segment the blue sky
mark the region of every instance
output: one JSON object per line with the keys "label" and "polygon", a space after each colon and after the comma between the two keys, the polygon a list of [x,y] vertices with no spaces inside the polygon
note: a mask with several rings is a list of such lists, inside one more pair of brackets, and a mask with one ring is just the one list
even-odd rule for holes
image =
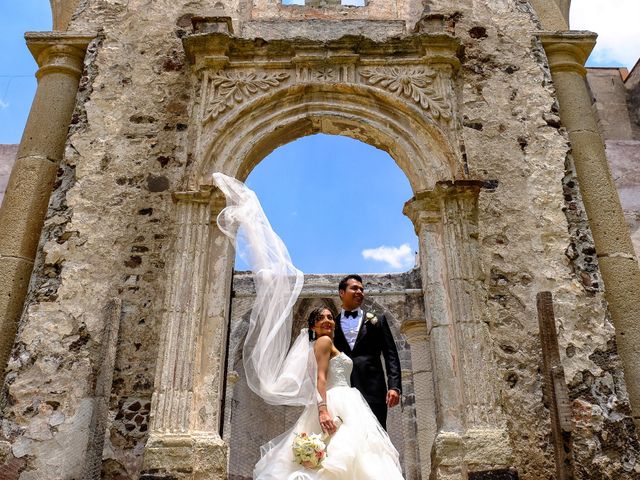
{"label": "blue sky", "polygon": [[36,87],[36,81],[34,74],[37,66],[26,46],[24,39],[24,31],[46,31],[52,28],[51,12],[48,0],[3,0],[0,9],[0,144],[13,143],[19,143]]}
{"label": "blue sky", "polygon": [[[403,203],[412,196],[408,182],[400,170],[386,153],[360,142],[343,137],[316,135],[303,138],[279,148],[261,162],[249,176],[248,183],[257,193],[272,224],[288,246],[294,263],[306,273],[359,272],[363,273],[404,271],[412,266],[417,243],[411,222],[401,214]],[[25,45],[23,37],[25,31],[46,31],[51,29],[51,14],[48,0],[5,1],[0,8],[0,143],[19,143],[36,86],[34,75],[36,65]],[[571,20],[573,30],[587,29],[600,33],[598,44],[587,64],[591,66],[624,66],[631,68],[640,55],[640,30],[637,26],[640,15],[640,0],[573,0]],[[244,269],[240,261],[236,268]]]}

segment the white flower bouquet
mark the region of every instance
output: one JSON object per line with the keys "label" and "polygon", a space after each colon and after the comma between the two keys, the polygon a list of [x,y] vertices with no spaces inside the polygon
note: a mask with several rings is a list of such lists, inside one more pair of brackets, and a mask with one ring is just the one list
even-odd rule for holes
{"label": "white flower bouquet", "polygon": [[304,432],[299,434],[295,432],[295,436],[292,447],[295,461],[305,467],[311,469],[315,469],[320,467],[323,459],[326,457],[326,444],[323,440],[323,435],[319,434],[308,434]]}
{"label": "white flower bouquet", "polygon": [[[326,448],[331,436],[324,434],[308,434],[303,432],[299,434],[294,432],[295,435],[292,447],[295,461],[306,468],[313,469],[321,468],[322,461],[327,457]],[[341,416],[336,416],[333,420],[338,428],[343,422]]]}

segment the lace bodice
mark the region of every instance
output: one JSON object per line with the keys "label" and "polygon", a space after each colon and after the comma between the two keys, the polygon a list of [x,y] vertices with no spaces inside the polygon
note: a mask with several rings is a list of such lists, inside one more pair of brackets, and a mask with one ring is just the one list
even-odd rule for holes
{"label": "lace bodice", "polygon": [[344,353],[341,353],[330,359],[328,372],[327,389],[340,386],[350,387],[350,377],[353,366],[352,360]]}

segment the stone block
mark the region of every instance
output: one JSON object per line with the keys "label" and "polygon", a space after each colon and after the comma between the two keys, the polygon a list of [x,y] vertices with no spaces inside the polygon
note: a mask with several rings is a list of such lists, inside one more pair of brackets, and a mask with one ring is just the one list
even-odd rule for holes
{"label": "stone block", "polygon": [[152,434],[145,449],[144,464],[142,473],[140,478],[153,479],[178,479],[187,478],[195,480],[226,480],[228,448],[225,442],[216,434],[207,435],[202,433],[192,435],[186,434]]}
{"label": "stone block", "polygon": [[5,322],[1,325],[0,350],[0,362],[5,365],[14,342],[18,324],[23,305],[24,297],[30,279],[33,263],[27,260],[20,258],[0,256],[0,269],[4,274],[0,279],[0,317]]}
{"label": "stone block", "polygon": [[486,470],[504,468],[508,468],[511,464],[513,460],[512,455],[512,450],[506,430],[500,429],[471,429],[465,432],[463,439],[464,445],[464,464],[469,465],[471,470]]}
{"label": "stone block", "polygon": [[0,255],[19,257],[27,259],[34,258],[45,214],[47,210],[49,195],[56,175],[57,167],[54,163],[43,157],[28,157],[16,159],[0,212]]}

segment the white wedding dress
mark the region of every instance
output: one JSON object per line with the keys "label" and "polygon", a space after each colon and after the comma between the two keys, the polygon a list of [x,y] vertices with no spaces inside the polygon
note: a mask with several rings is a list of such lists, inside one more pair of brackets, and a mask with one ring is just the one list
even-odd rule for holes
{"label": "white wedding dress", "polygon": [[266,402],[273,405],[304,405],[305,409],[293,428],[261,447],[262,458],[254,468],[254,480],[402,480],[397,451],[359,392],[350,386],[349,380],[352,368],[352,361],[342,352],[329,361],[327,393],[327,408],[333,417],[339,416],[343,422],[328,442],[327,455],[319,469],[307,469],[293,460],[293,441],[295,433],[320,434],[321,430],[318,419],[317,366],[312,344],[308,339],[307,329],[303,330],[291,346],[292,309],[302,289],[303,275],[292,263],[285,245],[273,230],[254,192],[237,180],[220,173],[213,173],[213,182],[225,194],[227,206],[219,214],[217,222],[222,232],[234,242],[240,255],[250,266],[253,272],[256,295],[243,348],[243,362],[248,386]]}
{"label": "white wedding dress", "polygon": [[262,457],[255,467],[253,475],[254,480],[403,480],[399,462],[399,455],[358,390],[350,387],[349,380],[352,368],[352,361],[347,355],[341,353],[330,359],[327,382],[327,406],[332,417],[340,417],[343,422],[327,443],[327,455],[319,469],[308,469],[294,461],[292,446],[295,433],[321,433],[316,405],[310,405],[305,409],[293,428],[262,447]]}

